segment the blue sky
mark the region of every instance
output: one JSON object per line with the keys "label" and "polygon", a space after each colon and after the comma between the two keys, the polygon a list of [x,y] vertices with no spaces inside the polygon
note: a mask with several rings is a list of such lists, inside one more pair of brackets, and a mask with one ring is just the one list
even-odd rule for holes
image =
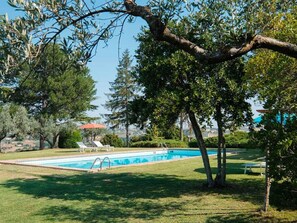
{"label": "blue sky", "polygon": [[[98,106],[98,109],[94,111],[88,112],[88,115],[96,117],[109,112],[101,105],[106,102],[107,98],[105,94],[109,93],[109,89],[110,85],[109,82],[113,82],[116,76],[116,68],[119,62],[119,56],[121,56],[125,49],[129,50],[132,56],[137,47],[137,43],[134,38],[140,30],[141,26],[146,24],[142,20],[138,18],[134,23],[126,23],[125,27],[124,27],[120,45],[118,43],[118,38],[114,38],[109,41],[108,46],[102,48],[98,47],[96,55],[88,65],[90,69],[90,73],[96,82],[97,95],[97,99],[92,103]],[[17,12],[7,4],[6,0],[3,1],[0,10],[0,14],[8,13],[10,18],[15,16]],[[255,116],[259,115],[258,114],[255,109],[259,109],[263,106],[259,105],[256,105],[251,101],[253,105],[253,111]]]}

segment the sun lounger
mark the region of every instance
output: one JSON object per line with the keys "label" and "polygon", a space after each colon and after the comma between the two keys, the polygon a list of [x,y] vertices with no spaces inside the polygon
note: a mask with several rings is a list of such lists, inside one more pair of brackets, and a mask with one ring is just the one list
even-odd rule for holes
{"label": "sun lounger", "polygon": [[252,168],[260,168],[260,170],[261,176],[264,172],[263,171],[265,168],[266,162],[263,162],[259,163],[249,163],[243,164],[244,168],[244,174],[246,174],[248,167],[251,172],[252,170]]}
{"label": "sun lounger", "polygon": [[104,145],[99,141],[93,141],[93,144],[98,148],[102,149],[106,149],[107,151],[112,150],[113,150],[114,147],[109,145]]}
{"label": "sun lounger", "polygon": [[86,146],[83,142],[76,142],[79,147],[79,151],[81,152],[85,152],[85,150],[89,149],[90,151],[95,150],[93,151],[97,151],[97,147],[90,147]]}

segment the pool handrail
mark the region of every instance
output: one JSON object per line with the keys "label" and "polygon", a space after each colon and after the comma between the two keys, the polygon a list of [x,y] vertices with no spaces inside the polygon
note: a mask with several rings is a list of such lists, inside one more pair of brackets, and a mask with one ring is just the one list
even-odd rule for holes
{"label": "pool handrail", "polygon": [[96,168],[102,170],[102,166],[105,160],[107,159],[108,161],[108,168],[110,168],[111,164],[110,158],[106,156],[107,157],[104,157],[101,161],[101,158],[99,157],[96,158],[93,163],[90,169],[91,170],[92,170],[98,160],[100,161],[99,166],[99,168]]}
{"label": "pool handrail", "polygon": [[100,165],[99,163],[101,169],[101,162],[102,162],[100,158],[101,157],[97,157],[94,161],[90,169],[94,169],[93,168],[97,161],[98,160],[100,161]]}
{"label": "pool handrail", "polygon": [[100,164],[100,168],[102,171],[102,166],[104,162],[105,159],[108,159],[109,165],[108,167],[110,168],[111,164],[110,158],[106,156],[107,157],[104,157]]}

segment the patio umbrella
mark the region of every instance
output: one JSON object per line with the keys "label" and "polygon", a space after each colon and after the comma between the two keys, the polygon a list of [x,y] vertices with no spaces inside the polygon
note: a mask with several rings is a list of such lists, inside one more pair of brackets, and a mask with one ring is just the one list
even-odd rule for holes
{"label": "patio umbrella", "polygon": [[[105,129],[106,127],[106,126],[102,124],[92,123],[87,123],[89,124],[85,124],[79,127],[80,129],[87,130],[89,129],[92,130],[92,134],[91,139],[93,135],[93,130],[96,129]],[[94,137],[95,139],[95,134]]]}
{"label": "patio umbrella", "polygon": [[106,126],[102,124],[92,123],[87,123],[89,124],[85,124],[79,127],[81,129],[105,129],[106,127]]}

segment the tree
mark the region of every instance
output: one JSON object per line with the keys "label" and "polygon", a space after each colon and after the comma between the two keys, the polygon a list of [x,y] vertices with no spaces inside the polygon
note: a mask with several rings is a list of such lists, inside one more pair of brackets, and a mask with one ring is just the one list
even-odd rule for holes
{"label": "tree", "polygon": [[[252,120],[252,116],[251,105],[246,100],[253,95],[247,90],[247,82],[245,78],[244,63],[242,59],[238,58],[231,61],[223,63],[217,66],[211,71],[215,74],[211,74],[209,78],[212,79],[212,84],[208,84],[208,86],[213,86],[213,94],[211,104],[215,108],[213,116],[214,120],[217,122],[218,130],[218,144],[217,161],[218,159],[217,167],[216,184],[225,186],[226,172],[226,151],[224,133],[226,129],[233,131],[244,124],[249,123],[251,126]],[[221,156],[221,150],[223,153]]]}
{"label": "tree", "polygon": [[44,115],[39,117],[38,121],[32,122],[34,127],[34,132],[40,139],[40,143],[42,143],[41,148],[45,147],[44,146],[45,141],[48,143],[50,148],[56,148],[60,147],[58,145],[59,139],[61,132],[74,129],[76,127],[72,122],[71,120],[64,120],[60,122],[51,116]]}
{"label": "tree", "polygon": [[[245,88],[243,65],[243,61],[239,59],[213,66],[206,66],[202,67],[186,55],[178,50],[170,48],[165,44],[155,44],[148,32],[144,32],[138,36],[140,44],[136,57],[138,62],[137,66],[138,76],[137,80],[143,89],[143,100],[147,102],[140,107],[144,111],[142,117],[147,114],[147,119],[158,126],[169,126],[176,122],[179,115],[185,107],[190,118],[195,130],[200,149],[205,152],[204,162],[207,169],[210,165],[208,159],[200,125],[213,118],[217,121],[219,129],[218,162],[218,170],[215,183],[211,177],[211,171],[209,168],[208,182],[209,186],[214,185],[224,185],[226,176],[226,152],[223,140],[223,136],[225,129],[235,129],[248,120],[251,120],[250,104],[245,101],[249,96],[246,92]],[[184,22],[175,27],[175,32],[184,31]],[[223,149],[223,160],[221,157],[221,149]],[[139,110],[135,113],[139,114]]]}
{"label": "tree", "polygon": [[[194,61],[192,57],[176,49],[168,47],[168,44],[155,44],[150,34],[146,32],[138,37],[140,45],[136,55],[138,64],[137,69],[139,76],[137,80],[143,88],[143,101],[141,109],[144,111],[140,117],[149,119],[152,123],[164,128],[168,128],[175,123],[181,112],[185,111],[189,117],[193,127],[200,149],[202,153],[202,157],[206,172],[208,186],[214,186],[211,170],[205,144],[203,140],[201,128],[199,124],[209,119],[210,115],[214,109],[210,106],[210,100],[212,91],[208,89],[208,87],[203,80],[204,68],[199,64]],[[182,24],[175,30],[183,30]],[[197,70],[201,71],[199,77],[197,74]]]}
{"label": "tree", "polygon": [[14,125],[14,129],[13,131],[15,136],[17,136],[23,138],[29,134],[30,133],[32,133],[32,127],[33,129],[32,122],[33,118],[29,118],[29,116],[25,107],[21,106],[11,106],[14,111],[12,113],[13,121]]}
{"label": "tree", "polygon": [[[15,90],[11,96],[11,100],[25,106],[32,115],[39,121],[40,126],[39,131],[42,131],[51,126],[56,129],[56,133],[52,136],[57,139],[58,135],[59,123],[63,120],[72,119],[80,115],[87,110],[93,109],[95,107],[90,103],[94,98],[96,92],[94,82],[87,68],[78,64],[75,58],[71,58],[61,50],[61,48],[57,45],[52,44],[47,46],[43,54],[43,57],[38,60],[34,67],[27,63],[23,65],[23,69],[19,74],[19,78]],[[46,137],[46,130],[44,133],[40,132],[40,149],[44,148],[44,141],[48,139],[51,141],[53,140]],[[56,139],[53,139],[54,144],[51,146],[55,146]]]}
{"label": "tree", "polygon": [[12,137],[23,137],[30,133],[32,128],[31,121],[28,116],[27,112],[25,108],[21,106],[11,105],[7,104],[1,107],[0,108],[0,142],[5,138],[9,136]]}
{"label": "tree", "polygon": [[[259,100],[263,102],[265,107],[269,112],[263,119],[262,125],[264,126],[262,130],[256,134],[259,145],[265,152],[266,156],[266,172],[265,176],[266,180],[265,200],[263,209],[267,212],[269,204],[270,189],[272,180],[278,181],[283,180],[293,181],[296,176],[296,168],[291,168],[296,162],[296,142],[295,138],[296,126],[297,100],[296,102],[297,86],[296,78],[297,68],[297,60],[286,57],[278,53],[268,53],[265,51],[256,54],[248,61],[246,68],[250,83],[250,88],[256,92]],[[286,21],[281,21],[273,24],[274,28],[269,34],[278,37],[284,35],[291,41],[297,41],[296,35],[292,31],[297,29],[297,24],[296,20],[297,12],[297,7],[294,7],[290,13],[286,17]],[[277,33],[273,31],[283,27],[283,33]]]}
{"label": "tree", "polygon": [[106,115],[107,119],[107,122],[111,124],[111,129],[117,128],[124,125],[126,134],[126,146],[129,147],[129,135],[130,117],[131,109],[130,102],[136,97],[136,93],[137,87],[135,84],[135,80],[132,73],[133,72],[132,61],[129,54],[129,50],[125,50],[119,63],[117,70],[117,76],[114,82],[110,82],[111,86],[110,91],[113,93],[108,94],[109,99],[104,106],[111,111],[111,114]]}
{"label": "tree", "polygon": [[5,106],[1,108],[0,117],[0,141],[1,141],[5,138],[6,138],[8,134],[12,131],[13,131],[14,126],[12,117],[11,116],[9,109],[9,106]]}

